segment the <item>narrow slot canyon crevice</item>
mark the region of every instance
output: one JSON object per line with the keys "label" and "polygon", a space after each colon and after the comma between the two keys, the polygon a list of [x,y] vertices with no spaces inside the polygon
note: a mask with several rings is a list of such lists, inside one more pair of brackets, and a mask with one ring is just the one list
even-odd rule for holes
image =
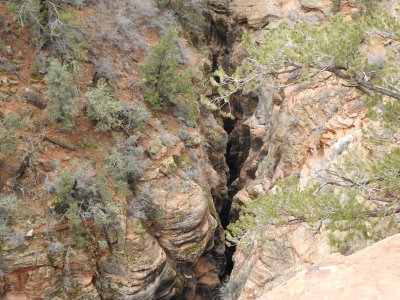
{"label": "narrow slot canyon crevice", "polygon": [[[239,190],[237,186],[233,184],[239,177],[243,164],[246,160],[249,152],[249,142],[248,138],[242,139],[241,136],[250,137],[249,127],[238,125],[238,119],[231,120],[233,119],[224,118],[224,129],[227,133],[229,137],[225,157],[227,165],[229,169],[229,176],[227,181],[228,193],[228,199],[224,203],[220,214],[220,218],[222,226],[226,231],[229,224],[236,221],[234,216],[231,215],[231,209],[233,198]],[[222,280],[229,278],[234,266],[233,258],[236,248],[234,245],[230,247],[226,246],[225,253],[226,265]],[[239,134],[238,131],[244,131]]]}
{"label": "narrow slot canyon crevice", "polygon": [[[243,109],[240,103],[242,97],[232,96],[231,101],[232,112],[236,119],[223,118],[223,128],[228,136],[228,141],[226,147],[225,160],[228,170],[226,187],[228,191],[223,201],[220,201],[221,205],[219,215],[222,227],[225,233],[230,223],[235,222],[235,216],[231,215],[231,209],[233,197],[241,188],[234,183],[240,176],[241,169],[248,156],[250,149],[250,129],[242,124],[242,118],[244,114]],[[205,33],[206,42],[212,53],[210,57],[211,69],[211,74],[221,67],[228,72],[233,71],[232,52],[232,47],[239,35],[239,31],[231,27],[227,18],[229,15],[229,11],[221,11],[211,6],[209,12],[205,13],[206,22],[208,23],[208,27]],[[228,247],[225,243],[225,265],[222,273],[220,277],[222,284],[230,275],[234,267],[233,256],[237,247],[233,246]],[[218,82],[220,78],[213,78]],[[214,294],[219,294],[217,289]]]}

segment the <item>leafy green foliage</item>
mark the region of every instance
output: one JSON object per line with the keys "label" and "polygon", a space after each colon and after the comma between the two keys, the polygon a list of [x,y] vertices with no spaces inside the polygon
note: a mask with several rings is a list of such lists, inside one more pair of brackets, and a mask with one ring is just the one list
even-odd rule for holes
{"label": "leafy green foliage", "polygon": [[83,4],[83,0],[51,0],[47,1],[35,0],[11,0],[11,7],[15,15],[22,25],[29,27],[37,45],[41,48],[49,46],[55,54],[60,55],[66,59],[85,59],[86,54],[87,44],[80,29],[83,25],[76,13],[76,8]]}
{"label": "leafy green foliage", "polygon": [[78,115],[79,112],[77,102],[77,89],[73,81],[73,76],[68,70],[66,66],[61,64],[58,60],[52,60],[48,72],[45,77],[44,80],[48,87],[47,94],[48,97],[54,100],[54,103],[48,108],[47,113],[51,121],[59,125],[60,129],[70,131],[75,127],[75,123],[73,118]]}
{"label": "leafy green foliage", "polygon": [[104,80],[100,80],[98,83],[96,88],[89,89],[89,91],[85,93],[84,98],[87,105],[86,110],[88,117],[92,120],[96,122],[96,130],[106,132],[110,131],[113,127],[121,125],[118,115],[122,108],[122,104],[112,96],[111,91],[108,85]]}
{"label": "leafy green foliage", "polygon": [[[272,29],[265,34],[265,41],[259,46],[253,43],[252,38],[247,32],[244,37],[244,45],[249,54],[256,64],[262,66],[268,71],[279,71],[285,64],[302,65],[303,80],[309,79],[315,73],[310,69],[315,68],[319,69],[331,66],[349,69],[360,69],[360,62],[357,58],[359,47],[364,37],[364,33],[362,25],[358,23],[345,23],[340,15],[335,15],[331,20],[331,22],[321,26],[316,26],[303,23],[297,23],[294,28],[290,28],[283,24],[279,28]],[[243,75],[256,67],[252,61],[246,61],[239,70],[239,74]]]}
{"label": "leafy green foliage", "polygon": [[[69,174],[68,172],[64,172],[57,183],[57,193],[59,198],[61,202],[57,202],[62,204],[63,205],[67,205],[68,207],[68,204],[74,201],[74,192],[76,184],[76,179]],[[64,209],[62,208],[60,207],[62,210]]]}
{"label": "leafy green foliage", "polygon": [[[328,183],[333,183],[341,188],[335,188],[329,184],[319,184],[303,190],[299,190],[297,178],[288,178],[278,182],[274,194],[272,192],[248,202],[241,213],[238,222],[228,225],[227,240],[233,243],[239,243],[242,239],[246,240],[247,233],[272,225],[281,226],[296,223],[306,222],[318,231],[323,221],[325,226],[330,232],[329,239],[331,246],[340,251],[346,251],[353,239],[366,239],[377,240],[385,236],[386,231],[390,230],[393,223],[383,219],[383,217],[390,218],[399,208],[399,201],[400,179],[398,175],[400,163],[400,149],[395,149],[382,160],[370,165],[350,157],[344,164],[344,169],[337,173],[332,171],[328,172],[329,177],[323,180]],[[376,200],[387,204],[385,205],[377,205]]]}
{"label": "leafy green foliage", "polygon": [[195,99],[196,88],[191,81],[191,75],[189,71],[181,69],[179,66],[180,53],[176,34],[173,28],[169,28],[158,44],[152,48],[148,61],[142,68],[148,89],[145,95],[145,99],[152,105],[154,109],[165,109],[168,101],[175,105],[177,110],[176,113],[177,117],[191,125],[196,124],[198,117],[198,105]]}
{"label": "leafy green foliage", "polygon": [[80,215],[80,210],[77,203],[75,202],[71,202],[68,209],[67,214],[67,215],[69,222],[69,228],[72,233],[73,233],[75,241],[76,241],[76,246],[81,249],[86,247],[87,243],[85,236],[89,233],[89,229],[81,225],[83,221]]}
{"label": "leafy green foliage", "polygon": [[19,126],[20,124],[18,115],[14,114],[9,114],[3,118],[0,122],[0,159],[2,159],[4,155],[6,155],[12,151],[15,150],[16,146],[15,141],[16,137],[15,135],[15,131]]}
{"label": "leafy green foliage", "polygon": [[161,8],[165,8],[169,5],[171,1],[169,0],[154,0],[154,1],[160,9]]}

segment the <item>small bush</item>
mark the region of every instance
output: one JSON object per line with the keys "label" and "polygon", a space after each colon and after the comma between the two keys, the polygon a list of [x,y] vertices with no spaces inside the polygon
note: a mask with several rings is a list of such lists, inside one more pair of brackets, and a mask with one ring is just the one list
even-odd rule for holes
{"label": "small bush", "polygon": [[85,101],[87,104],[86,111],[89,118],[96,122],[96,130],[105,132],[109,131],[114,127],[122,126],[123,125],[132,130],[141,129],[146,125],[151,116],[145,105],[141,102],[137,101],[136,103],[123,104],[113,97],[110,89],[105,80],[101,79],[98,83],[97,87],[88,91],[84,97]]}
{"label": "small bush", "polygon": [[155,222],[165,214],[165,211],[159,206],[155,203],[154,196],[147,192],[141,191],[134,199],[131,203],[128,209],[129,215],[132,218],[142,220],[151,220]]}
{"label": "small bush", "polygon": [[47,109],[47,114],[51,121],[57,124],[62,130],[70,131],[75,127],[75,123],[73,118],[77,116],[79,112],[77,102],[77,89],[74,83],[72,74],[68,71],[66,66],[61,64],[58,60],[52,60],[47,74],[44,79],[48,87],[47,94],[48,97],[54,100],[54,103]]}
{"label": "small bush", "polygon": [[166,18],[166,16],[158,16],[160,12],[158,8],[151,1],[131,0],[105,0],[103,1],[98,1],[95,7],[96,15],[92,20],[94,27],[100,28],[99,37],[106,40],[124,52],[130,52],[138,50],[144,51],[148,51],[148,44],[145,38],[143,32],[151,27],[157,29],[160,33],[165,30],[166,24],[171,22],[170,18]]}
{"label": "small bush", "polygon": [[126,182],[131,185],[134,185],[147,168],[148,161],[143,159],[144,157],[144,150],[140,147],[135,145],[136,141],[136,137],[131,136],[124,144],[112,149],[110,153],[107,158],[107,162],[105,166],[105,170],[107,171],[116,182]]}
{"label": "small bush", "polygon": [[65,171],[61,176],[57,184],[58,201],[54,202],[54,210],[58,213],[67,215],[69,222],[69,229],[73,234],[78,248],[84,248],[86,245],[86,235],[90,233],[89,229],[81,225],[85,220],[93,220],[97,227],[102,229],[102,228],[110,223],[110,217],[109,212],[105,209],[103,204],[99,185],[97,184],[96,180],[92,180],[91,176],[80,176],[76,177]]}
{"label": "small bush", "polygon": [[144,128],[148,122],[151,117],[151,113],[147,110],[146,106],[142,102],[138,101],[137,102],[124,105],[123,109],[121,110],[119,114],[121,119],[122,119],[123,124],[128,126],[131,130],[136,130]]}
{"label": "small bush", "polygon": [[192,147],[200,145],[204,143],[205,142],[203,137],[199,134],[198,133],[192,134],[191,134],[186,130],[184,129],[180,129],[179,132],[179,136],[182,141],[184,143],[186,147]]}
{"label": "small bush", "polygon": [[96,88],[90,89],[85,94],[84,98],[87,105],[86,110],[88,117],[92,120],[96,122],[95,130],[106,132],[110,131],[112,127],[119,126],[121,123],[117,116],[122,109],[122,105],[116,99],[112,97],[110,88],[109,87],[105,80],[100,80],[98,83]]}
{"label": "small bush", "polygon": [[3,15],[1,13],[0,16],[0,37],[1,37],[6,29],[7,23]]}
{"label": "small bush", "polygon": [[18,200],[16,196],[14,195],[8,195],[0,194],[0,240],[4,239],[10,236],[11,232],[10,228],[9,227],[10,224],[12,219],[12,215],[17,211],[17,206]]}
{"label": "small bush", "polygon": [[154,0],[158,7],[162,9],[168,8],[174,11],[178,15],[179,19],[184,26],[189,29],[194,31],[198,31],[202,29],[205,25],[205,20],[201,12],[201,6],[197,5],[202,3],[204,1],[182,0],[178,0],[174,1],[168,0]]}
{"label": "small bush", "polygon": [[113,69],[113,66],[111,62],[104,58],[101,58],[93,62],[94,68],[96,73],[101,77],[103,77],[109,80],[114,78],[118,75],[117,74]]}
{"label": "small bush", "polygon": [[[7,58],[3,57],[0,56],[0,71],[13,72],[18,71],[20,67],[17,65],[9,61]],[[1,50],[1,46],[0,48]]]}
{"label": "small bush", "polygon": [[56,55],[60,55],[67,59],[85,59],[87,45],[82,32],[80,28],[83,26],[75,12],[76,7],[83,5],[83,1],[79,0],[71,0],[67,1],[61,0],[44,1],[38,0],[11,0],[11,8],[21,25],[29,27],[35,42],[39,48],[49,47]]}
{"label": "small bush", "polygon": [[0,159],[1,159],[6,155],[12,151],[16,149],[16,141],[15,130],[20,126],[19,117],[18,115],[14,114],[9,114],[3,118],[0,122]]}
{"label": "small bush", "polygon": [[177,118],[180,121],[186,125],[190,127],[195,127],[199,117],[199,109],[198,105],[196,101],[192,99],[185,99],[187,100],[183,100],[175,102],[176,110],[174,114]]}

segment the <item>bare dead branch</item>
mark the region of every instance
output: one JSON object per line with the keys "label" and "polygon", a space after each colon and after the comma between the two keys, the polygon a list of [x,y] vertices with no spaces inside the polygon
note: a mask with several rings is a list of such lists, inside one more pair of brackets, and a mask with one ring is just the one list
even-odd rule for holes
{"label": "bare dead branch", "polygon": [[63,148],[67,149],[71,151],[76,151],[76,148],[72,146],[68,145],[54,139],[47,136],[42,137],[43,141],[47,141],[51,143],[59,146]]}

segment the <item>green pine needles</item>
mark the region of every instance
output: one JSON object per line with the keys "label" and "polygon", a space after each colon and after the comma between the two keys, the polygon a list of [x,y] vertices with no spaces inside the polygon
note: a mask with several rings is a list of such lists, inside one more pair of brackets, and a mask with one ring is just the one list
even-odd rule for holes
{"label": "green pine needles", "polygon": [[[221,97],[216,99],[214,104],[218,104],[222,100],[227,101],[229,96],[245,87],[252,89],[257,88],[267,77],[271,79],[271,86],[279,88],[298,83],[305,86],[313,84],[313,80],[319,73],[328,72],[347,82],[347,84],[365,92],[370,96],[375,94],[384,95],[400,100],[398,70],[385,60],[380,63],[375,63],[368,60],[362,50],[362,45],[368,45],[371,37],[378,35],[393,41],[400,39],[400,26],[395,19],[385,10],[381,8],[374,8],[354,22],[346,22],[340,14],[333,15],[329,23],[321,25],[311,25],[304,23],[297,23],[292,28],[283,23],[279,27],[268,30],[264,36],[262,42],[255,42],[251,33],[244,34],[242,43],[248,54],[248,58],[238,67],[234,75],[229,76],[221,69],[214,74],[221,80],[217,83],[214,79],[213,83],[218,86]],[[389,50],[387,56],[393,61],[398,60],[398,52]],[[287,75],[284,80],[280,75]]]}
{"label": "green pine needles", "polygon": [[16,141],[15,130],[20,126],[19,117],[18,115],[14,114],[8,114],[1,120],[0,121],[0,159],[4,158],[3,157],[11,152],[16,149]]}
{"label": "green pine needles", "polygon": [[178,38],[175,32],[175,29],[171,27],[166,32],[158,44],[152,48],[147,63],[141,68],[147,85],[147,91],[145,95],[145,100],[149,102],[155,110],[166,109],[169,102],[175,106],[176,111],[175,113],[178,118],[189,125],[194,126],[198,119],[198,105],[195,98],[196,93],[196,89],[191,80],[191,73],[187,70],[181,68],[179,64],[181,54],[179,49]]}
{"label": "green pine needles", "polygon": [[293,177],[278,181],[274,191],[248,202],[243,209],[237,222],[228,225],[227,239],[230,243],[245,245],[250,233],[260,229],[264,230],[269,225],[282,226],[291,224],[306,223],[311,227],[310,236],[317,234],[323,225],[330,232],[329,237],[330,244],[335,250],[344,252],[350,249],[351,242],[356,239],[373,240],[378,240],[386,236],[387,232],[396,226],[394,215],[400,211],[400,179],[398,175],[400,163],[400,149],[396,148],[377,163],[369,164],[350,157],[345,160],[342,167],[335,170],[327,170],[325,174],[319,178],[320,183],[303,190],[298,189],[298,179]]}
{"label": "green pine needles", "polygon": [[47,114],[50,120],[58,125],[61,130],[70,131],[75,127],[75,123],[74,119],[79,113],[77,93],[77,88],[73,81],[73,76],[71,72],[69,72],[66,65],[62,65],[59,61],[54,59],[51,62],[48,72],[45,77],[44,80],[48,87],[47,96],[55,102],[47,109]]}
{"label": "green pine needles", "polygon": [[85,93],[84,98],[87,104],[86,109],[87,114],[90,119],[96,122],[95,130],[99,131],[108,132],[115,126],[120,126],[122,123],[119,117],[119,112],[122,111],[122,104],[112,96],[112,93],[110,88],[104,79],[100,79],[98,83],[96,88],[92,88],[87,92]]}

